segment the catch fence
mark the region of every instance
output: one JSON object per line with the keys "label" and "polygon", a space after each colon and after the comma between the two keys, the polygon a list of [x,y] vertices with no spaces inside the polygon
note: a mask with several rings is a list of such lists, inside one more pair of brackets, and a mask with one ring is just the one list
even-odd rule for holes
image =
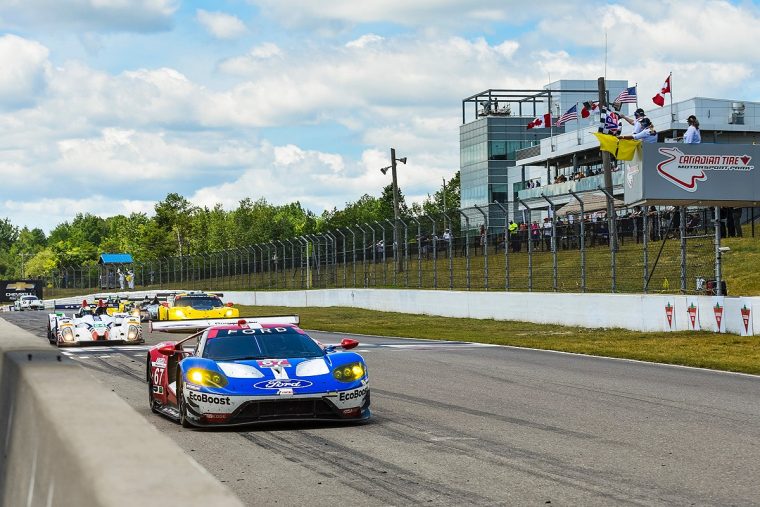
{"label": "catch fence", "polygon": [[[697,293],[705,287],[699,281],[715,278],[713,224],[709,209],[681,208],[679,212],[659,208],[643,214],[635,210],[618,210],[617,227],[618,249],[610,249],[608,223],[603,213],[551,213],[523,210],[515,214],[516,230],[511,231],[506,206],[496,204],[488,207],[456,210],[436,215],[402,218],[398,225],[398,245],[394,240],[394,222],[390,219],[219,251],[153,259],[132,264],[134,289],[146,290],[174,289],[221,290],[283,290],[350,287],[579,292],[629,292]],[[118,279],[98,266],[65,266],[50,273],[45,296],[51,298],[92,290],[121,291]]]}

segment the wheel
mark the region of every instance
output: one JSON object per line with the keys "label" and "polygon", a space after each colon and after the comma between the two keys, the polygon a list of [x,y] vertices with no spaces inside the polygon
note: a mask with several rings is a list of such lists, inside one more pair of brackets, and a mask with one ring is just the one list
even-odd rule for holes
{"label": "wheel", "polygon": [[48,322],[47,329],[47,337],[48,339],[51,344],[55,344],[56,339],[54,334],[51,328],[49,323]]}
{"label": "wheel", "polygon": [[148,386],[148,399],[150,408],[153,413],[158,413],[157,407],[157,403],[153,397],[153,385],[151,373],[150,368],[150,357],[148,356],[146,371],[146,374]]}
{"label": "wheel", "polygon": [[183,428],[191,428],[194,426],[187,420],[187,409],[186,404],[184,400],[183,389],[183,383],[184,383],[181,379],[181,371],[178,370],[177,379],[178,377],[177,386],[178,386],[177,393],[177,398],[180,423]]}

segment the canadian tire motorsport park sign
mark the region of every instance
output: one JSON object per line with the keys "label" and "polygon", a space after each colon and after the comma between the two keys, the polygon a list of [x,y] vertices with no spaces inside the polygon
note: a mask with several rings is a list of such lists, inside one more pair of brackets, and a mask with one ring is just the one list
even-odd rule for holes
{"label": "canadian tire motorsport park sign", "polygon": [[633,161],[626,163],[624,187],[626,204],[717,206],[756,206],[760,201],[760,146],[732,144],[669,144],[653,143],[643,144]]}

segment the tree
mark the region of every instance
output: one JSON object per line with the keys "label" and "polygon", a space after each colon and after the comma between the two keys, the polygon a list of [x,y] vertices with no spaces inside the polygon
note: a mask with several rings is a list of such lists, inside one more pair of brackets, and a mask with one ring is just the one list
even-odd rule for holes
{"label": "tree", "polygon": [[3,218],[5,219],[0,219],[0,250],[8,250],[15,241],[17,240],[19,232],[18,228],[12,224],[8,218]]}
{"label": "tree", "polygon": [[154,208],[156,212],[155,219],[158,226],[166,231],[171,233],[172,239],[176,240],[178,250],[180,255],[187,252],[187,237],[191,227],[192,216],[198,210],[187,199],[176,193],[169,193],[164,201],[158,202]]}

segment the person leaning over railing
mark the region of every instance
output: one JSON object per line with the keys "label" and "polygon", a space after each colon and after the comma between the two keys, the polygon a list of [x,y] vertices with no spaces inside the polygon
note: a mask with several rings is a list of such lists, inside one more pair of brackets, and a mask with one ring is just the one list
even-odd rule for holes
{"label": "person leaning over railing", "polygon": [[687,118],[687,122],[689,126],[683,138],[683,142],[687,144],[697,144],[701,143],[701,136],[699,128],[699,122],[695,115],[691,115]]}
{"label": "person leaning over railing", "polygon": [[619,139],[632,139],[639,140],[645,143],[653,143],[657,142],[657,133],[651,121],[648,118],[644,117],[639,120],[639,122],[642,128],[640,132],[634,133],[630,135],[619,136]]}

